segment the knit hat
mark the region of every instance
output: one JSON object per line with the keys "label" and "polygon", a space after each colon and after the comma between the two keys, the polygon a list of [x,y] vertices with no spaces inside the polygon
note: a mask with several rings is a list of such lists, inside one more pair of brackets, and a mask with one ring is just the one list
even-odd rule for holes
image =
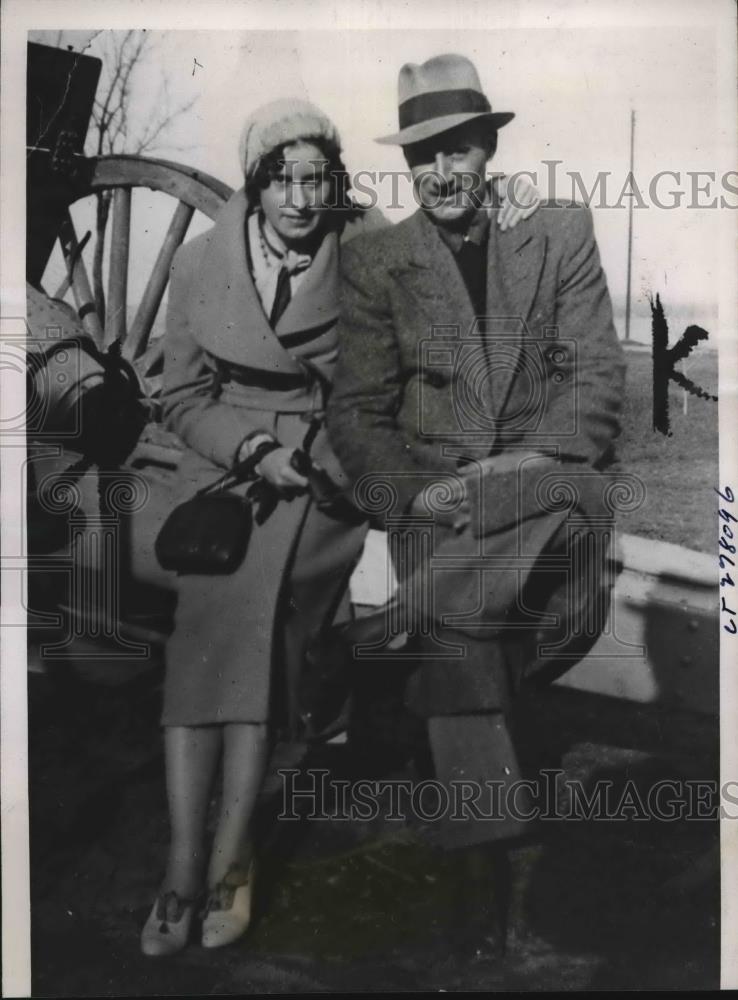
{"label": "knit hat", "polygon": [[321,138],[340,146],[340,137],[336,128],[327,116],[309,101],[293,98],[275,100],[262,106],[250,115],[243,127],[239,147],[240,162],[247,182],[252,178],[263,156],[280,146],[311,138]]}

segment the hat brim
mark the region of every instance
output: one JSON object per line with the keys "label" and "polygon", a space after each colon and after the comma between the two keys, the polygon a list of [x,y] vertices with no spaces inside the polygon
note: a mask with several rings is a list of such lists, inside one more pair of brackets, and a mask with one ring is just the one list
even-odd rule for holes
{"label": "hat brim", "polygon": [[516,115],[512,112],[486,112],[470,113],[466,112],[437,117],[408,127],[392,135],[380,137],[374,140],[380,144],[389,144],[405,146],[420,142],[452,129],[469,121],[485,118],[493,129],[498,129],[509,123]]}

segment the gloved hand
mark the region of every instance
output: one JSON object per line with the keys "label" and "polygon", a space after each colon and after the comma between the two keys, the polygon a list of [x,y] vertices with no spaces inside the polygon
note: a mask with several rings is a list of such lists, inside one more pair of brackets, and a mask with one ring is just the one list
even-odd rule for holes
{"label": "gloved hand", "polygon": [[276,488],[283,491],[304,491],[308,485],[308,478],[299,472],[292,460],[297,449],[286,447],[278,447],[267,454],[255,468],[255,472],[267,482]]}
{"label": "gloved hand", "polygon": [[541,200],[539,191],[524,174],[513,175],[509,177],[497,177],[497,194],[501,201],[500,207],[497,215],[497,223],[501,230],[513,229],[519,222],[530,217],[538,208]]}

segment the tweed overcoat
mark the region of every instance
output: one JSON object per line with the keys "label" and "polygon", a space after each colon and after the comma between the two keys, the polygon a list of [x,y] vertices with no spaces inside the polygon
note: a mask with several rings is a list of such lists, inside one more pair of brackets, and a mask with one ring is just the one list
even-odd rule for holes
{"label": "tweed overcoat", "polygon": [[[300,446],[313,413],[323,406],[319,384],[300,363],[307,360],[330,380],[337,352],[335,327],[338,311],[339,245],[363,229],[385,223],[372,212],[344,225],[340,218],[322,241],[311,266],[275,328],[271,329],[247,266],[245,222],[249,207],[242,189],[225,204],[211,229],[182,246],[174,258],[166,328],[162,405],[164,426],[178,434],[188,448],[180,465],[177,501],[187,497],[231,466],[241,443],[251,431],[267,430],[286,446]],[[178,599],[174,630],[167,644],[163,725],[268,721],[278,698],[281,711],[294,712],[294,681],[306,635],[334,611],[363,543],[365,527],[321,514],[305,494],[281,501],[264,525],[254,527],[245,561],[233,574],[225,576],[177,576]],[[321,429],[312,448],[312,457],[339,482],[343,475]]]}
{"label": "tweed overcoat", "polygon": [[[588,209],[545,202],[533,216],[507,232],[489,227],[486,324],[476,325],[471,300],[451,251],[422,210],[389,230],[365,236],[348,247],[342,259],[342,308],[339,326],[340,353],[327,420],[331,443],[343,467],[375,516],[396,527],[415,496],[440,477],[457,478],[460,463],[492,456],[525,455],[526,479],[508,468],[503,477],[487,471],[472,492],[472,523],[460,537],[459,556],[470,556],[470,535],[483,536],[484,557],[526,554],[533,561],[561,528],[562,513],[532,508],[537,482],[529,474],[531,454],[548,455],[565,468],[594,471],[607,465],[617,433],[624,385],[624,359],[613,324],[611,304]],[[488,653],[459,660],[436,659],[425,664],[410,687],[409,704],[427,716],[502,709],[505,698],[487,661],[499,651],[492,641]],[[471,591],[457,565],[458,586],[445,586],[447,606],[430,609],[435,620],[472,611],[475,627],[484,619],[485,604],[496,604],[494,573],[478,608],[461,605]],[[446,555],[453,555],[453,529],[442,515],[436,533]],[[397,572],[417,579],[417,542]],[[552,473],[552,461],[541,461],[541,476]],[[435,494],[436,514],[443,505],[442,491]],[[596,484],[587,483],[588,493],[596,493]],[[511,487],[526,493],[508,496]]]}

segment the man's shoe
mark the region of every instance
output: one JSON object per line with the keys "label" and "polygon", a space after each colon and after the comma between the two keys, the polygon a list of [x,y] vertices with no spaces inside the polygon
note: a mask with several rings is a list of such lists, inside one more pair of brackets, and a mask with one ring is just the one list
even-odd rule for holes
{"label": "man's shoe", "polygon": [[221,882],[211,889],[207,902],[202,927],[202,945],[206,948],[223,947],[235,941],[245,933],[250,925],[255,867],[252,861],[246,874],[236,867],[232,868]]}
{"label": "man's shoe", "polygon": [[141,949],[144,955],[155,957],[162,957],[175,954],[183,949],[188,942],[195,905],[194,901],[181,898],[174,890],[160,895],[155,902],[141,934]]}

